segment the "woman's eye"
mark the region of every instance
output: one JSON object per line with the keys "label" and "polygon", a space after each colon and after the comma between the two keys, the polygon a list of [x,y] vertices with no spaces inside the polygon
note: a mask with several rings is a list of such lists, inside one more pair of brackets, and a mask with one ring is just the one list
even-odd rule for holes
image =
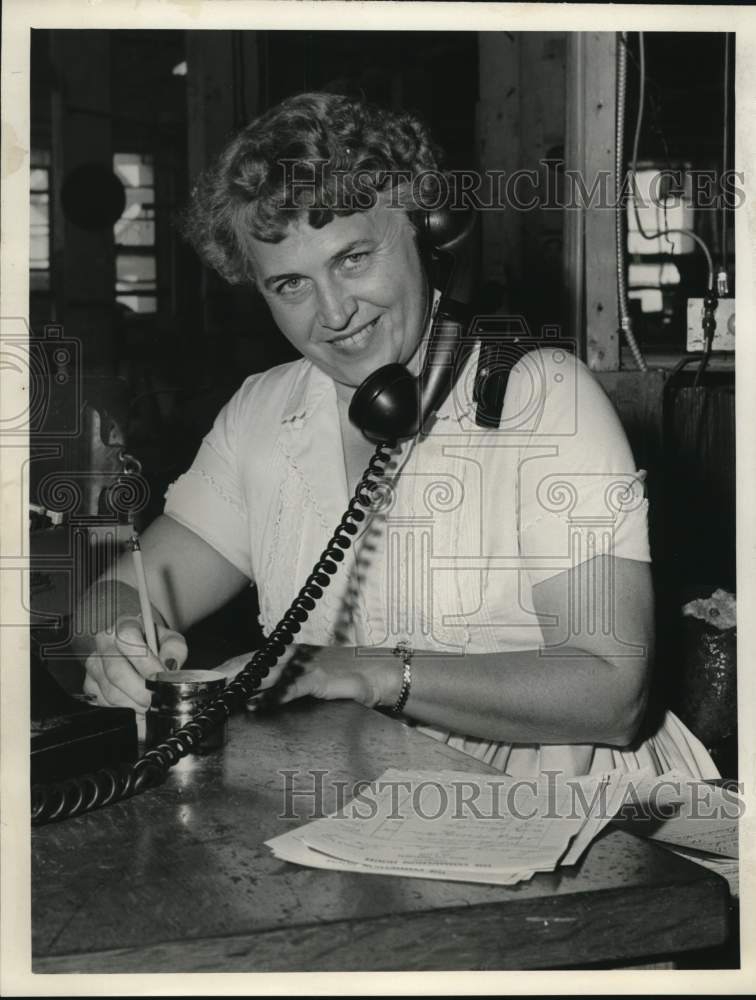
{"label": "woman's eye", "polygon": [[297,277],[291,277],[276,287],[277,294],[285,296],[290,295],[295,295],[303,290],[304,284],[304,279]]}
{"label": "woman's eye", "polygon": [[367,251],[349,254],[343,258],[343,264],[347,270],[353,270],[358,268],[365,263],[366,260],[369,255]]}

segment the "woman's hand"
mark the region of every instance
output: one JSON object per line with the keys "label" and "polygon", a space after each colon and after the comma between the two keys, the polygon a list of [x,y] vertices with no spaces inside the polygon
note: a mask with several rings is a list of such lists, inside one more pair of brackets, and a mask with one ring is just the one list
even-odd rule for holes
{"label": "woman's hand", "polygon": [[167,669],[179,669],[187,659],[188,652],[185,638],[177,632],[157,623],[158,657],[150,652],[140,621],[132,616],[124,616],[118,620],[114,634],[102,632],[95,636],[95,651],[88,656],[85,663],[84,693],[94,696],[97,703],[106,706],[129,707],[144,715],[152,697],[145,687],[145,679]]}
{"label": "woman's hand", "polygon": [[[382,656],[370,655],[362,648],[338,646],[328,647],[297,645],[289,648],[261,684],[260,693],[267,692],[275,702],[285,703],[308,695],[322,700],[348,699],[370,707],[394,705],[401,689],[402,669],[400,661],[384,652]],[[230,679],[236,676],[251,658],[251,653],[228,660],[217,669]],[[255,696],[250,707],[254,707],[257,700]]]}

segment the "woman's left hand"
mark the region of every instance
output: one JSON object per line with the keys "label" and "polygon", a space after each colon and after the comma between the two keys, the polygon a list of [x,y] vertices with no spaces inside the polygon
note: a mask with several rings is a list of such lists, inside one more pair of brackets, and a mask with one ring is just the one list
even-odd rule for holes
{"label": "woman's left hand", "polygon": [[[398,697],[402,680],[402,669],[399,661],[383,650],[383,655],[369,655],[364,648],[340,646],[327,647],[304,645],[297,645],[290,648],[262,682],[260,692],[270,692],[275,687],[275,701],[285,703],[307,695],[324,700],[349,699],[369,707],[394,705]],[[252,654],[246,654],[227,661],[216,669],[231,680],[249,661]]]}

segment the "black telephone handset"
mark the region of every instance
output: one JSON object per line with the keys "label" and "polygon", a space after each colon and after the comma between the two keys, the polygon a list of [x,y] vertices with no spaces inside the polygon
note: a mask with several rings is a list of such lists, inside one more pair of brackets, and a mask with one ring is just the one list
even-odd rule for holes
{"label": "black telephone handset", "polygon": [[350,420],[372,441],[382,443],[415,436],[422,430],[447,396],[464,353],[470,345],[463,339],[469,320],[468,304],[472,291],[472,269],[469,265],[475,250],[473,239],[476,228],[476,217],[471,211],[439,210],[422,213],[419,238],[427,259],[430,283],[442,292],[434,313],[422,371],[415,377],[403,364],[389,364],[373,372],[355,391],[349,409]]}
{"label": "black telephone handset", "polygon": [[471,342],[467,336],[469,320],[467,305],[472,293],[475,222],[473,213],[443,209],[422,215],[420,241],[427,258],[430,282],[443,293],[436,306],[421,374],[415,378],[403,364],[386,365],[369,376],[355,392],[349,411],[350,418],[378,446],[334,534],[294,601],[261,647],[234,680],[194,718],[157,746],[146,751],[135,763],[116,767],[102,767],[96,772],[46,785],[33,784],[31,814],[33,826],[68,818],[135,795],[162,782],[170,768],[204,741],[209,732],[244,705],[294,639],[338,568],[381,481],[394,441],[419,434],[447,396]]}

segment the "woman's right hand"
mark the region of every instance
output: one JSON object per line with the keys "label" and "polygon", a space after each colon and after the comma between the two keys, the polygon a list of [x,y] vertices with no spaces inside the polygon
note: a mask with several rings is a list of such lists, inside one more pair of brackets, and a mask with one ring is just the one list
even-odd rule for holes
{"label": "woman's right hand", "polygon": [[150,704],[151,696],[145,685],[146,679],[161,671],[180,668],[186,660],[188,653],[186,641],[181,634],[157,623],[158,656],[153,655],[148,647],[140,621],[132,616],[125,616],[117,621],[115,634],[102,632],[95,636],[95,650],[85,660],[84,693],[94,697],[97,703],[104,706],[129,707],[144,715]]}

